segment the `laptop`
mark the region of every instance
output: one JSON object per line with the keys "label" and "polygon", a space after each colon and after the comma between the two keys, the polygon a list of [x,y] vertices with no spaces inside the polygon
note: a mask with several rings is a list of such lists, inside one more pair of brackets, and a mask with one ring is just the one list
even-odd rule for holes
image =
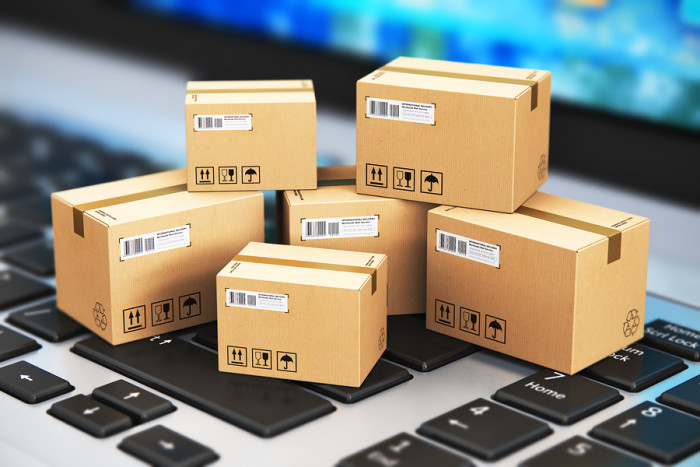
{"label": "laptop", "polygon": [[[694,233],[700,230],[697,190],[686,191],[692,158],[700,154],[698,123],[682,124],[632,111],[621,117],[616,109],[569,105],[561,94],[553,106],[551,174],[542,191],[649,217],[652,223],[645,323],[629,323],[646,332],[644,339],[572,377],[424,330],[426,324],[417,316],[389,317],[387,351],[361,389],[302,384],[216,372],[216,327],[211,324],[112,348],[56,309],[49,194],[54,191],[185,166],[182,108],[185,82],[215,71],[208,58],[175,60],[176,50],[161,53],[159,61],[148,60],[143,50],[157,47],[139,41],[150,32],[180,32],[174,50],[196,34],[213,48],[233,42],[288,64],[297,60],[300,66],[284,72],[263,60],[257,71],[241,71],[242,78],[294,77],[313,64],[318,98],[319,165],[354,163],[354,80],[372,70],[384,57],[356,58],[304,46],[322,39],[298,33],[293,44],[276,43],[282,33],[294,38],[285,17],[323,25],[333,13],[353,32],[363,24],[353,9],[338,1],[338,11],[277,5],[242,11],[252,30],[237,24],[210,26],[218,2],[208,2],[208,16],[190,4],[189,17],[166,2],[71,2],[53,23],[48,13],[27,14],[22,7],[12,7],[0,24],[3,85],[0,90],[0,437],[2,465],[201,465],[218,462],[222,465],[481,465],[700,464],[699,356],[700,324],[700,254]],[[627,151],[602,174],[596,173],[610,153],[637,139],[642,150],[656,141],[676,141],[676,154],[664,153],[662,166],[634,159]],[[622,143],[601,137],[611,147],[587,154],[594,170],[569,155],[581,149],[556,134],[574,138],[572,127],[624,135]],[[127,19],[134,24],[131,47],[117,48],[102,16],[111,15],[115,29]],[[274,241],[274,193],[266,193],[266,239]],[[693,12],[682,11],[677,21],[693,21]],[[341,30],[333,43],[348,48]],[[94,20],[75,30],[71,29],[86,16]],[[664,179],[670,164],[677,178]],[[660,17],[676,17],[662,7]],[[355,51],[370,47],[358,40]]]}

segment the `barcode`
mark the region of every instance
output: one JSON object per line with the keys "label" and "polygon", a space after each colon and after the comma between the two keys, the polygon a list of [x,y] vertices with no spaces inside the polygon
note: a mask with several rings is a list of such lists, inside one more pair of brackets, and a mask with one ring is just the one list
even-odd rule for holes
{"label": "barcode", "polygon": [[124,253],[123,257],[127,257],[140,254],[145,252],[147,253],[153,251],[155,248],[155,237],[148,237],[144,238],[138,238],[124,242]]}
{"label": "barcode", "polygon": [[498,268],[500,259],[500,246],[448,233],[438,230],[437,235],[436,250],[455,255],[460,257],[490,265]]}
{"label": "barcode", "polygon": [[457,241],[456,237],[444,233],[440,233],[440,249],[445,250],[451,252],[457,252],[457,249],[456,245]]}
{"label": "barcode", "polygon": [[207,117],[198,117],[197,120],[199,129],[223,128],[223,118]]}
{"label": "barcode", "polygon": [[328,224],[328,235],[331,236],[339,236],[340,226],[339,222],[332,222]]}
{"label": "barcode", "polygon": [[369,105],[370,109],[369,110],[370,115],[386,117],[399,118],[399,104],[391,104],[384,101],[370,100]]}
{"label": "barcode", "polygon": [[326,236],[326,231],[327,221],[315,221],[313,222],[308,222],[306,226],[306,237],[311,237]]}
{"label": "barcode", "polygon": [[240,306],[257,307],[257,296],[252,294],[246,294],[245,292],[229,291],[229,301],[231,305]]}

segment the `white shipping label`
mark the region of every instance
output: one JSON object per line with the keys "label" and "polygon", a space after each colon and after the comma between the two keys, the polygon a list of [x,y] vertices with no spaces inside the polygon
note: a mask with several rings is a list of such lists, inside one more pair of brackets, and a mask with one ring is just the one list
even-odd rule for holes
{"label": "white shipping label", "polygon": [[313,219],[302,219],[302,240],[314,239],[331,238],[366,237],[375,237],[379,235],[378,228],[378,224],[379,216],[368,216],[337,218]]}
{"label": "white shipping label", "polygon": [[436,250],[486,264],[498,268],[500,265],[500,246],[487,243],[471,239],[439,230],[437,230],[437,235]]}
{"label": "white shipping label", "polygon": [[366,113],[367,117],[388,119],[402,121],[435,125],[435,104],[416,103],[383,99],[371,98],[366,98],[367,108]]}
{"label": "white shipping label", "polygon": [[183,226],[170,229],[127,238],[120,239],[120,258],[122,261],[127,259],[182,247],[186,247],[190,245],[190,225]]}
{"label": "white shipping label", "polygon": [[252,114],[236,114],[232,115],[194,115],[194,130],[197,131],[222,130],[252,130]]}
{"label": "white shipping label", "polygon": [[226,290],[226,307],[241,307],[282,312],[288,312],[288,295],[265,293],[227,289]]}

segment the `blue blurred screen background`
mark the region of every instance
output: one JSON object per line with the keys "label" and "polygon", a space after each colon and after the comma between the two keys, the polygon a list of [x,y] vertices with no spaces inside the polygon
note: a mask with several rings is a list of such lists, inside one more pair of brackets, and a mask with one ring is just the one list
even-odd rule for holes
{"label": "blue blurred screen background", "polygon": [[550,70],[553,74],[552,96],[560,101],[695,131],[700,130],[700,0],[499,0],[256,0],[247,2],[220,0],[129,0],[133,9],[211,25],[322,50],[385,62],[401,55]]}

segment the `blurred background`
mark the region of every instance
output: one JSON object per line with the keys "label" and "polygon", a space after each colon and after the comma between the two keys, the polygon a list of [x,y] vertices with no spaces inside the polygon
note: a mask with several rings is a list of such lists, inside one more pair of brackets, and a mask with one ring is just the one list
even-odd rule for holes
{"label": "blurred background", "polygon": [[[700,301],[696,285],[700,278],[700,250],[677,246],[695,243],[694,233],[700,228],[700,191],[697,167],[700,162],[700,0],[309,0],[65,0],[58,2],[26,0],[4,3],[0,15],[0,243],[8,222],[30,222],[50,226],[49,194],[53,191],[185,165],[184,98],[186,80],[237,79],[314,79],[318,107],[318,165],[355,163],[354,101],[356,80],[397,56],[402,55],[550,70],[553,74],[549,181],[542,190],[653,217],[650,285],[686,280],[694,300]],[[266,193],[269,239],[273,238],[273,193]],[[669,278],[678,261],[686,265],[683,273]],[[672,257],[673,266],[662,267]]]}

